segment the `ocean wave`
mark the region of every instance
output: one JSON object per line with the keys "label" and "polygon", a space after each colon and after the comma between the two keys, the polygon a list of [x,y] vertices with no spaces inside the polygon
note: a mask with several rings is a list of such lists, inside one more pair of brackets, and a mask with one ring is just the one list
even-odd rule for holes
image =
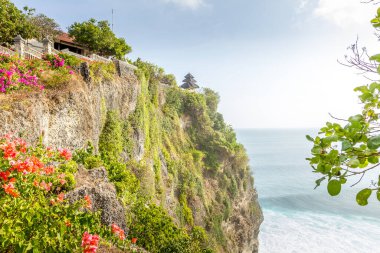
{"label": "ocean wave", "polygon": [[[285,211],[289,210],[298,212],[307,211],[311,211],[317,213],[323,213],[331,215],[341,215],[343,214],[347,217],[355,216],[375,218],[379,221],[380,207],[379,202],[373,200],[368,206],[364,207],[357,205],[353,193],[349,192],[348,194],[336,197],[331,197],[324,193],[308,194],[298,194],[273,197],[260,198],[260,203],[264,209],[270,210]],[[380,237],[379,239],[379,247],[380,245]]]}

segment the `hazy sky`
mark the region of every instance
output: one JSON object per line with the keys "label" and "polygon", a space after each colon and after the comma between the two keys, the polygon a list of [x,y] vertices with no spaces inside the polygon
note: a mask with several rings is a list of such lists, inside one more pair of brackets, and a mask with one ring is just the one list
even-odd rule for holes
{"label": "hazy sky", "polygon": [[196,78],[201,86],[211,88],[220,93],[222,99],[220,109],[229,123],[238,128],[320,127],[328,119],[328,111],[342,118],[360,109],[353,87],[364,84],[369,81],[357,75],[355,70],[346,68],[337,63],[337,59],[344,59],[347,47],[359,37],[361,43],[369,48],[370,53],[376,54],[377,41],[369,22],[376,12],[376,6],[361,4],[359,0],[278,0],[274,1],[240,0],[69,0],[62,1],[51,0],[15,0],[16,5],[20,7],[27,5],[56,19],[64,29],[75,21],[83,21],[91,18],[111,20],[111,8],[115,10],[114,23],[115,33],[126,38],[133,48],[133,53],[129,56],[134,59],[138,57],[164,67],[166,72],[175,74],[179,83],[189,70]]}

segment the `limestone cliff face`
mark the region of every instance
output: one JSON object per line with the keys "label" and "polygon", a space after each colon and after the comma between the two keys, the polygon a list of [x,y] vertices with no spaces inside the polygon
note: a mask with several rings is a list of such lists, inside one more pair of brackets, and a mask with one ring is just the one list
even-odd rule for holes
{"label": "limestone cliff face", "polygon": [[93,142],[95,146],[98,144],[100,134],[104,123],[107,110],[118,110],[125,119],[130,112],[134,110],[139,92],[139,85],[137,79],[134,75],[130,75],[126,78],[94,85],[79,81],[73,82],[67,87],[55,90],[47,90],[43,93],[26,93],[7,95],[0,94],[0,132],[12,132],[21,133],[28,141],[36,141],[43,133],[43,141],[46,145],[58,147],[68,147],[74,149],[83,147],[89,140]]}
{"label": "limestone cliff face", "polygon": [[[219,175],[223,175],[223,171],[227,172],[225,178],[217,179],[214,174],[207,172],[199,172],[201,176],[196,179],[199,189],[199,193],[186,195],[185,205],[180,199],[179,181],[173,178],[173,167],[167,159],[169,155],[173,160],[180,159],[175,153],[166,154],[161,146],[166,145],[158,145],[156,161],[147,154],[147,142],[147,132],[135,126],[131,134],[132,148],[124,152],[125,160],[145,161],[152,175],[143,175],[141,184],[155,184],[151,192],[154,196],[156,203],[164,207],[180,226],[188,226],[178,210],[187,205],[190,209],[194,225],[202,226],[215,235],[216,247],[219,252],[253,253],[258,251],[258,237],[259,227],[262,221],[262,214],[248,169],[241,174],[240,168],[234,168],[234,155],[229,154],[220,161]],[[9,95],[0,94],[0,133],[18,132],[27,140],[34,142],[42,135],[44,145],[56,147],[67,147],[71,149],[83,148],[89,140],[97,148],[108,111],[117,111],[121,119],[126,121],[135,110],[144,93],[142,84],[134,74],[130,73],[114,80],[97,83],[87,83],[81,80],[73,81],[67,87],[47,90],[42,93],[16,93]],[[240,174],[240,179],[234,182],[233,198],[225,205],[221,204],[229,196],[220,196],[219,190],[225,180],[229,182],[229,176],[232,170],[236,170],[236,174]],[[191,117],[183,115],[175,131],[181,138],[186,139],[186,144],[191,146],[187,131],[188,124],[197,124]],[[164,85],[159,85],[157,110],[161,110],[165,105],[167,98]],[[215,212],[225,214],[215,221]],[[149,113],[147,123],[154,120]],[[164,142],[163,138],[157,138],[158,141]],[[159,163],[159,172],[157,172],[157,163]],[[218,245],[220,241],[225,241],[222,245]],[[159,123],[157,128],[163,128]],[[220,225],[220,230],[216,224]]]}

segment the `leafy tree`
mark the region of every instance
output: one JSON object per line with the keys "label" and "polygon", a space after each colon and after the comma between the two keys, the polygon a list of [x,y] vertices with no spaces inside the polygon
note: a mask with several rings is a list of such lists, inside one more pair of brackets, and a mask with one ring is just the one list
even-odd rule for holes
{"label": "leafy tree", "polygon": [[96,21],[95,19],[91,19],[81,23],[76,22],[69,27],[68,31],[70,35],[75,38],[75,41],[87,47],[92,51],[104,56],[114,56],[119,59],[123,59],[127,53],[131,52],[131,48],[126,42],[124,38],[117,38],[111,29],[108,21]]}
{"label": "leafy tree", "polygon": [[[347,119],[343,119],[333,118],[338,121],[334,123],[327,122],[325,127],[321,128],[319,136],[313,138],[307,135],[307,139],[315,144],[311,151],[312,157],[308,159],[315,173],[323,175],[316,182],[316,187],[320,186],[323,180],[328,180],[327,189],[331,197],[340,194],[343,185],[347,183],[350,178],[354,179],[355,183],[350,186],[356,186],[364,177],[368,172],[372,171],[376,172],[377,177],[364,189],[361,190],[357,193],[356,200],[359,205],[364,206],[368,204],[368,200],[371,195],[375,194],[380,202],[380,138],[380,81],[375,81],[367,85],[358,87],[354,90],[359,93],[359,98],[362,104],[363,108],[360,114],[352,116]],[[380,54],[363,59],[367,55],[360,52],[356,43],[352,47],[353,57],[347,58],[348,66],[364,70],[368,73],[373,73],[380,74]],[[380,28],[380,7],[377,12],[377,17],[371,20],[374,27],[379,30]]]}
{"label": "leafy tree", "polygon": [[29,22],[28,17],[31,13],[29,8],[25,7],[24,9],[27,13],[24,13],[16,7],[13,3],[8,0],[0,0],[0,44],[12,44],[14,39],[17,35],[21,35],[25,39],[33,38],[36,33],[36,27]]}
{"label": "leafy tree", "polygon": [[36,15],[30,15],[28,19],[30,23],[30,24],[34,26],[36,31],[35,38],[41,41],[45,38],[54,38],[59,35],[62,31],[59,25],[54,19],[50,18],[43,14],[38,14]]}

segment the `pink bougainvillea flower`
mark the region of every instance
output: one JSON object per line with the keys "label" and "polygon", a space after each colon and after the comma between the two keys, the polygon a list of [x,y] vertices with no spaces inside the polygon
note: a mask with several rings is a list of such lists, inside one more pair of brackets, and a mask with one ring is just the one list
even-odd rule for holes
{"label": "pink bougainvillea flower", "polygon": [[60,174],[58,177],[60,180],[59,181],[61,185],[63,185],[68,181],[65,180],[66,174],[64,173]]}
{"label": "pink bougainvillea flower", "polygon": [[39,186],[47,191],[50,191],[51,189],[52,183],[51,182],[47,183],[44,181],[42,181]]}

